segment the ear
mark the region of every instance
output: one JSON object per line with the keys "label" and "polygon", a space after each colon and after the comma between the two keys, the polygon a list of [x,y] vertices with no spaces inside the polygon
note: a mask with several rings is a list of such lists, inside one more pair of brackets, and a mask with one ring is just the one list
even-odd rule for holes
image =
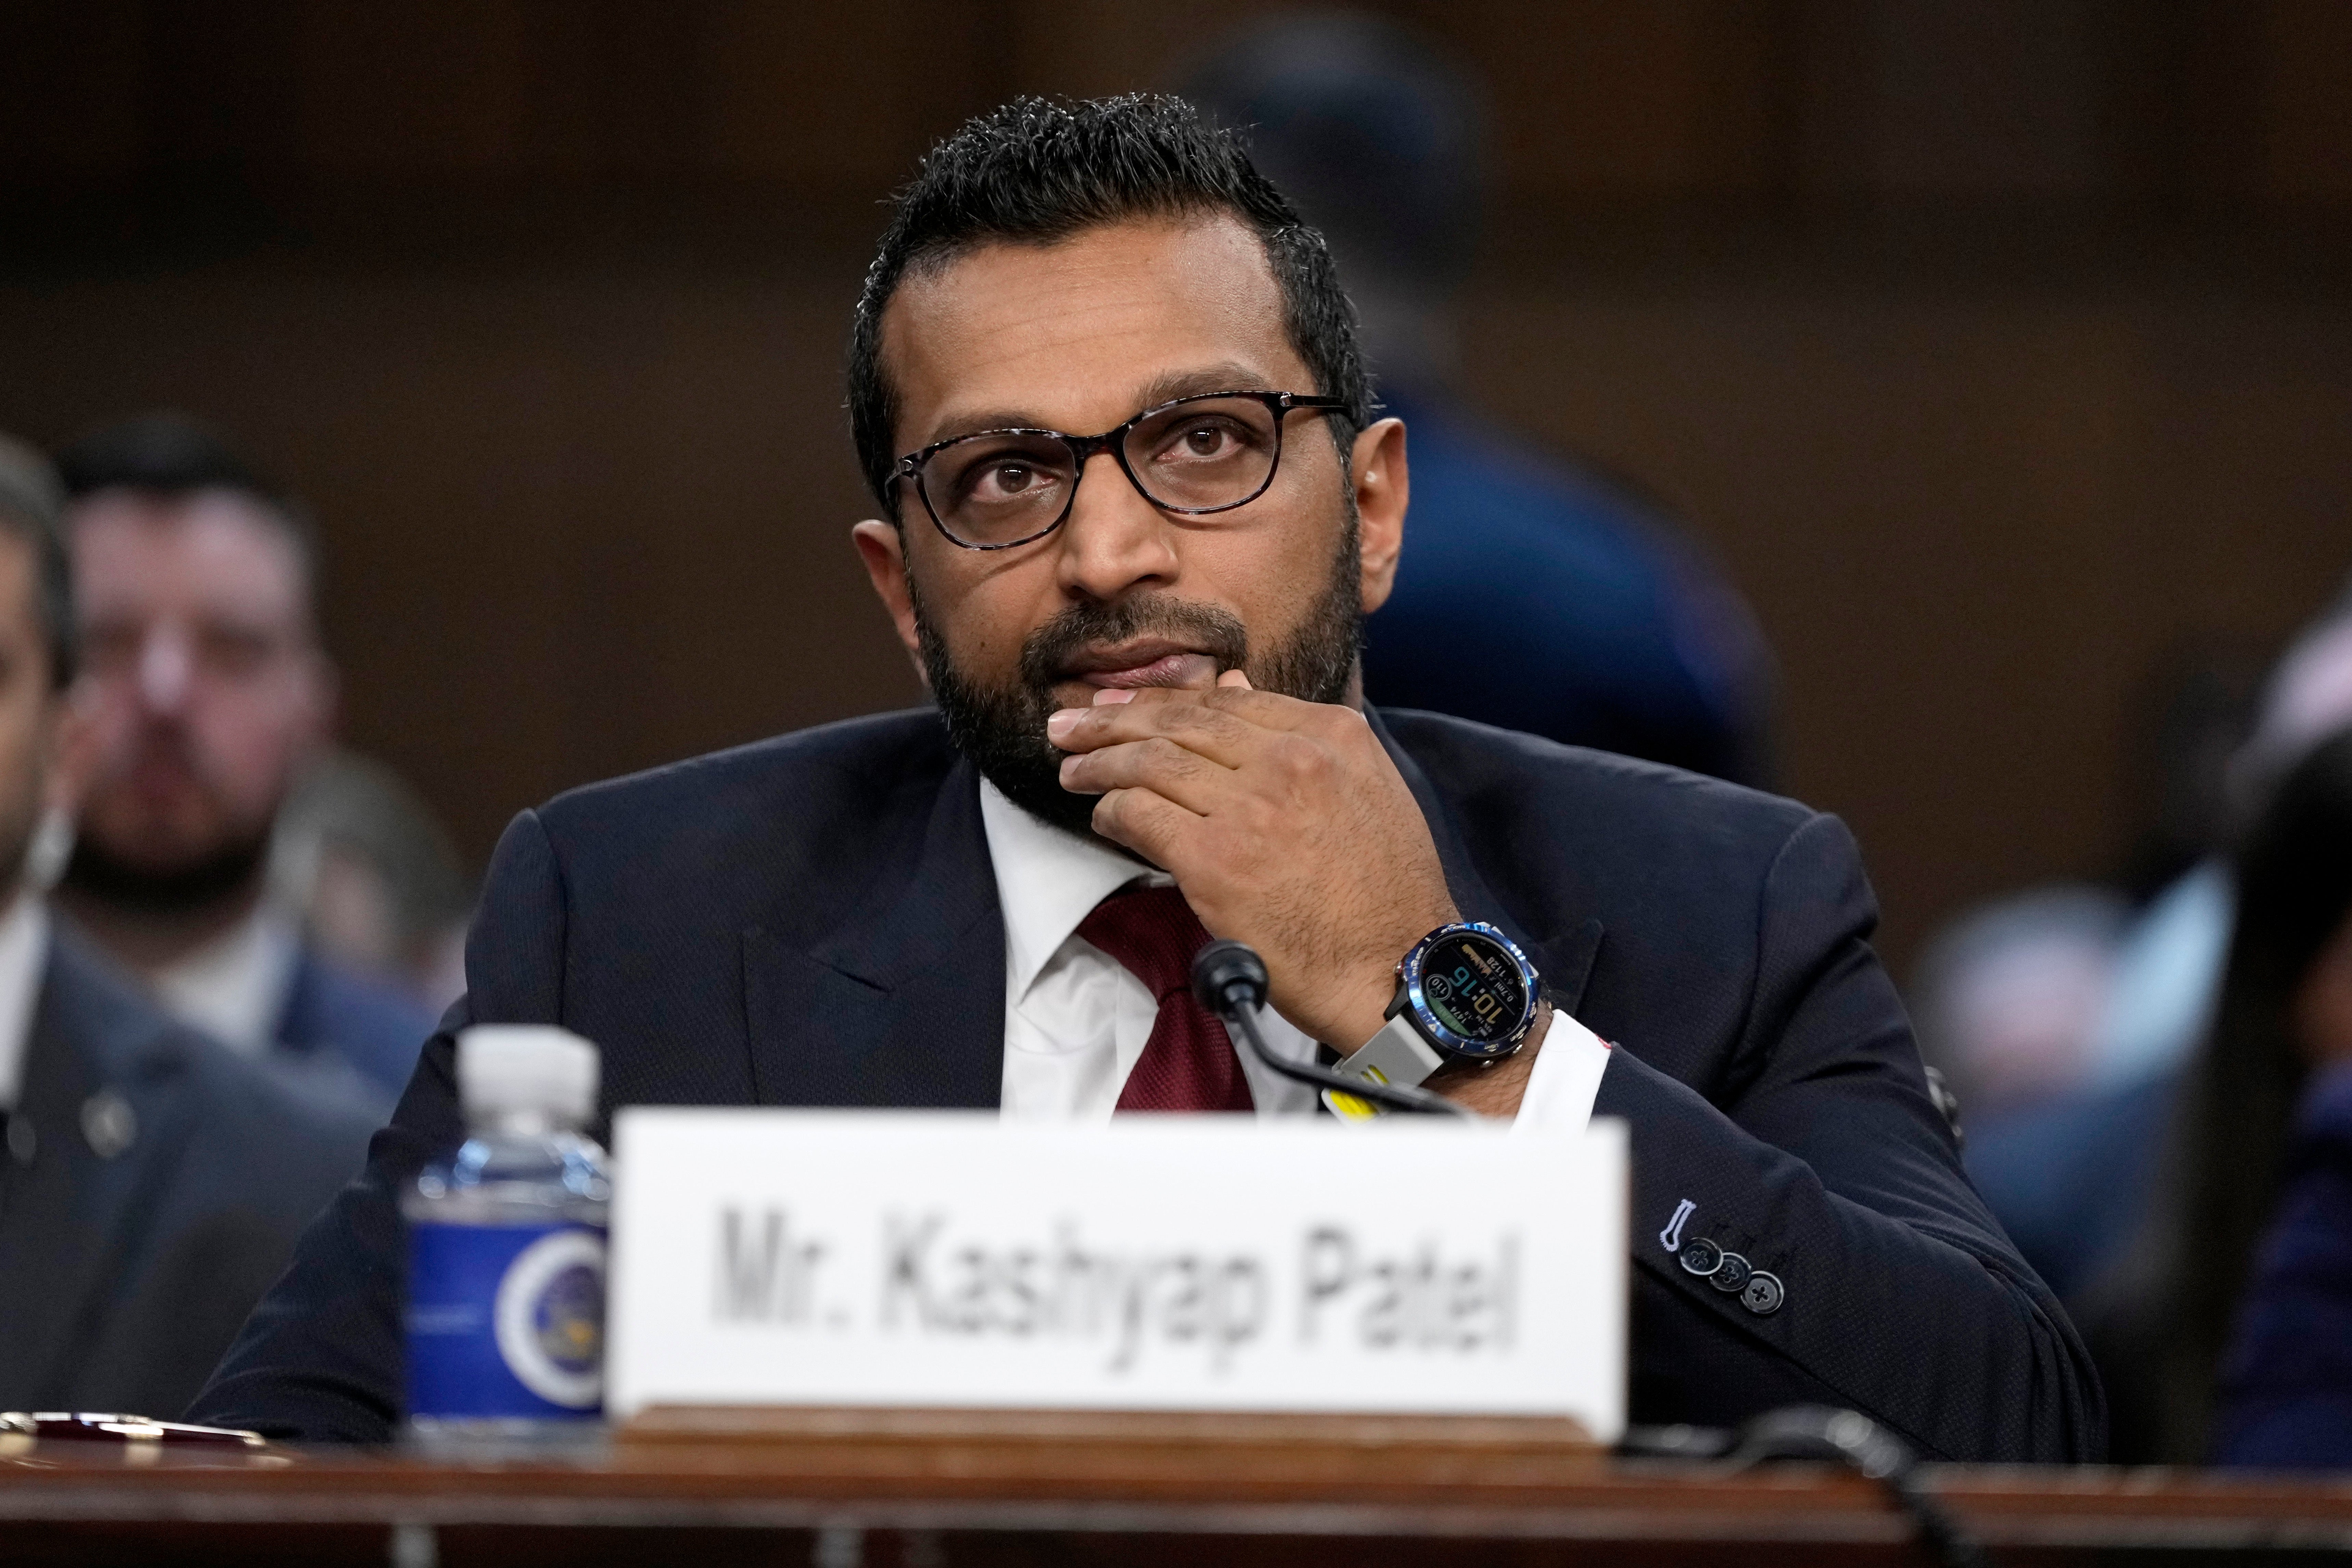
{"label": "ear", "polygon": [[1394,417],[1379,420],[1359,434],[1352,447],[1350,474],[1360,522],[1360,586],[1363,611],[1368,615],[1381,607],[1391,593],[1401,552],[1410,490],[1406,428],[1402,421]]}
{"label": "ear", "polygon": [[908,587],[903,541],[898,529],[885,521],[868,519],[856,523],[852,530],[853,541],[877,595],[890,617],[903,647],[919,661],[919,647],[912,599]]}

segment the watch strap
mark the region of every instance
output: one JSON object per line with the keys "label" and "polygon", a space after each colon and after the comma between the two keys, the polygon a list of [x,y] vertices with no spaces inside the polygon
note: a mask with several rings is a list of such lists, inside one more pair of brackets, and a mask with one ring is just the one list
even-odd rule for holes
{"label": "watch strap", "polygon": [[1402,1013],[1391,1017],[1365,1045],[1338,1064],[1335,1070],[1342,1076],[1402,1087],[1418,1087],[1445,1065],[1447,1059],[1424,1039]]}

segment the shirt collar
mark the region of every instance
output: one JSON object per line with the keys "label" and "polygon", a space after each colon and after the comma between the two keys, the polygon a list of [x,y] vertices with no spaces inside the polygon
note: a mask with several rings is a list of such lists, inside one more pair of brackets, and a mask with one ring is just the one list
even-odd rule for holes
{"label": "shirt collar", "polygon": [[1007,942],[1009,996],[1016,1003],[1096,905],[1123,886],[1140,878],[1159,884],[1171,880],[1105,846],[1049,825],[1015,805],[985,778],[979,784],[983,826],[1000,898]]}
{"label": "shirt collar", "polygon": [[168,1013],[209,1033],[246,1056],[258,1055],[270,1047],[289,992],[299,954],[299,936],[290,919],[266,902],[209,942],[152,974],[152,986]]}

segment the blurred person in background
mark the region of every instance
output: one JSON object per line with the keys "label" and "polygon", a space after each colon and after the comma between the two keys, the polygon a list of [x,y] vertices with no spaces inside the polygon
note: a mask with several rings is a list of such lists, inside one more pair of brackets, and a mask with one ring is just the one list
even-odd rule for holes
{"label": "blurred person in background", "polygon": [[[2212,1042],[2195,1079],[2197,1116],[2187,1126],[2198,1184],[2189,1202],[2190,1247],[2210,1247],[2222,1266],[2252,1270],[2252,1285],[2231,1315],[2235,1330],[2220,1370],[2219,1411],[2210,1457],[2224,1465],[2352,1468],[2352,730],[2321,745],[2284,784],[2241,864],[2242,911]],[[2186,1351],[2200,1352],[2211,1342],[2215,1307],[2202,1279],[2190,1282],[2193,1320],[2180,1335]],[[2267,1231],[2258,1247],[2249,1247],[2257,1226]]]}
{"label": "blurred person in background", "polygon": [[464,992],[463,943],[472,895],[455,845],[430,807],[405,781],[384,764],[341,747],[331,747],[305,770],[278,817],[271,851],[272,895],[299,912],[317,951],[330,960],[405,989],[436,1014]]}
{"label": "blurred person in background", "polygon": [[268,897],[268,856],[279,813],[304,771],[323,752],[335,718],[336,675],[320,644],[314,612],[314,543],[288,499],[205,428],[175,415],[153,415],[97,432],[60,456],[86,658],[67,755],[79,823],[57,901],[103,946],[147,980],[168,1010],[248,1055],[270,1054],[387,1107],[404,1088],[434,1018],[414,997],[321,956],[289,910]]}
{"label": "blurred person in background", "polygon": [[2134,1194],[2098,1174],[2137,1151],[2114,1146],[2132,1135],[2127,1124],[2079,1127],[2068,1113],[2088,1072],[2096,1032],[2112,994],[2118,952],[2131,912],[2120,896],[2092,886],[2059,885],[1995,900],[1958,920],[1935,940],[1918,964],[1909,993],[1923,1054],[1947,1078],[1966,1114],[1965,1160],[1974,1183],[2027,1259],[2062,1298],[2080,1285],[2087,1270],[2129,1234],[2140,1213]]}
{"label": "blurred person in background", "polygon": [[358,1166],[374,1121],[347,1100],[315,1097],[169,1018],[49,910],[23,871],[58,752],[75,650],[68,564],[58,533],[55,477],[32,449],[0,437],[0,1409],[84,1409],[173,1415],[187,1404],[255,1301],[285,1264],[299,1231]]}
{"label": "blurred person in background", "polygon": [[[2210,1452],[2239,1463],[2352,1463],[2352,1205],[2347,1204],[2352,1109],[2352,731],[2320,742],[2275,785],[2236,858],[2237,912],[2215,1022],[2188,1068],[2156,1206],[2130,1258],[2086,1301],[2084,1321],[2110,1394],[2115,1456],[2141,1462],[2203,1463]],[[2227,1409],[2215,1424],[2217,1377]]]}
{"label": "blurred person in background", "polygon": [[2097,1026],[2112,988],[2116,952],[2130,912],[2123,900],[2102,888],[2065,883],[2004,898],[1976,909],[1944,930],[1921,960],[1912,990],[1913,1008],[1924,1054],[1939,1068],[1975,1118],[1995,1118],[2057,1098],[2082,1082]]}
{"label": "blurred person in background", "polygon": [[[2273,785],[2322,738],[2352,720],[2352,587],[2348,587],[2298,637],[2276,664],[2248,712],[2234,711],[2229,691],[2185,692],[2174,722],[2171,793],[2182,797],[2171,809],[2181,820],[2158,834],[2170,839],[2176,872],[2148,897],[2119,955],[2116,991],[2094,1042],[2089,1085],[2092,1091],[2122,1093],[2154,1079],[2174,1078],[2213,1019],[2233,923],[2235,892],[2223,845],[2256,814]],[[2162,864],[2143,845],[2138,873]],[[2210,752],[2227,746],[2227,763],[2217,771]]]}
{"label": "blurred person in background", "polygon": [[[2140,763],[2152,775],[2153,819],[2134,849],[2122,885],[2146,902],[2110,932],[2102,997],[2086,1018],[2080,997],[2020,985],[1992,988],[2020,1016],[2011,1039],[2044,1038],[2043,1068],[2032,1095],[1970,1094],[1965,1044],[1944,1028],[1946,978],[1931,963],[1923,963],[1910,994],[1930,1058],[1956,1076],[1969,1116],[1966,1160],[1971,1178],[2021,1249],[2064,1300],[2075,1303],[2126,1265],[2126,1253],[2147,1223],[2187,1061],[2211,1025],[2232,929],[2236,891],[2228,848],[2284,769],[2330,727],[2352,722],[2352,598],[2326,610],[2261,681],[2243,669],[2241,656],[2209,649],[2168,660]],[[1952,939],[1930,946],[1931,962]]]}
{"label": "blurred person in background", "polygon": [[1181,91],[1219,122],[1244,130],[1255,162],[1328,238],[1359,310],[1384,413],[1403,417],[1411,431],[1412,488],[1409,562],[1392,598],[1368,621],[1363,661],[1367,695],[1375,702],[1446,713],[1759,785],[1769,784],[1770,661],[1748,609],[1660,505],[1591,468],[1502,437],[1458,387],[1454,305],[1475,252],[1487,135],[1478,90],[1431,39],[1373,17],[1337,11],[1288,18],[1244,33],[1200,67]]}

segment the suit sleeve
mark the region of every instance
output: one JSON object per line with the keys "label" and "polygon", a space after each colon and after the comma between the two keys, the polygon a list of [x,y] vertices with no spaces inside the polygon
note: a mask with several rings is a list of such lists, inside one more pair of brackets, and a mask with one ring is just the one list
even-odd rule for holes
{"label": "suit sleeve", "polygon": [[[1593,1112],[1629,1121],[1634,1152],[1633,1408],[1727,1425],[1779,1404],[1821,1403],[1863,1410],[1937,1458],[1981,1461],[2089,1461],[2105,1450],[2104,1405],[2087,1354],[2060,1306],[2011,1247],[1963,1175],[1953,1138],[1931,1100],[1901,1002],[1867,942],[1877,914],[1852,837],[1834,817],[1812,816],[1781,845],[1760,889],[1752,997],[1728,1066],[1706,1097],[1620,1047],[1604,1076]],[[1710,1258],[1700,1240],[1772,1277],[1777,1289],[1726,1289],[1740,1269],[1696,1273]]]}
{"label": "suit sleeve", "polygon": [[186,1416],[197,1422],[257,1430],[272,1437],[310,1442],[383,1443],[392,1440],[402,1415],[404,1374],[401,1318],[405,1284],[405,1240],[398,1196],[425,1165],[451,1157],[465,1136],[454,1078],[455,1036],[472,1022],[554,1022],[561,1014],[565,905],[560,868],[540,818],[526,811],[509,826],[494,856],[466,953],[469,994],[452,1007],[426,1043],[390,1123],[373,1135],[365,1169],[304,1232],[287,1270],[256,1309]]}

